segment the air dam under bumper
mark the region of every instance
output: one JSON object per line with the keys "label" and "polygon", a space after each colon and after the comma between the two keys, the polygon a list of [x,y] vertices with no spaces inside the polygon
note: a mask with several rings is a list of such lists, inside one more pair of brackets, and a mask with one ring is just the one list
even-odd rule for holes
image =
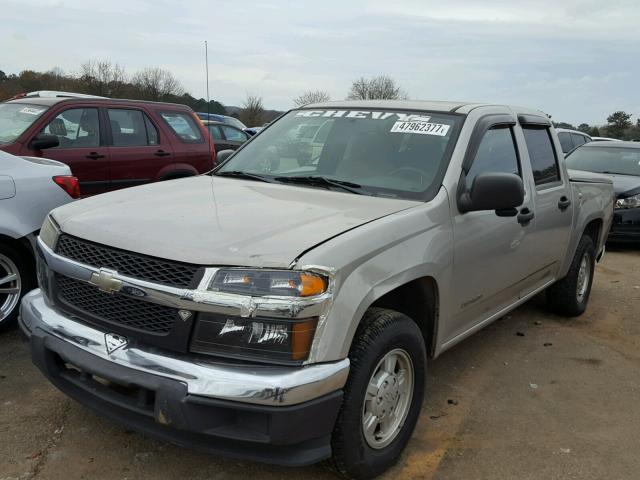
{"label": "air dam under bumper", "polygon": [[230,457],[294,466],[311,464],[331,456],[330,437],[342,400],[342,392],[349,370],[349,360],[303,367],[288,367],[190,361],[152,349],[145,350],[140,346],[124,346],[108,354],[105,347],[105,333],[67,318],[48,306],[40,290],[35,290],[22,299],[20,326],[29,339],[33,361],[51,382],[72,398],[106,416],[131,428],[186,447]]}

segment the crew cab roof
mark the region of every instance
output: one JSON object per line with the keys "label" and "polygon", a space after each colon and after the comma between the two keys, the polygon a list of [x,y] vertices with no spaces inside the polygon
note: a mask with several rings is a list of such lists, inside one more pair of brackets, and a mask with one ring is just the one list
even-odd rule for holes
{"label": "crew cab roof", "polygon": [[343,101],[337,101],[309,104],[299,108],[305,109],[324,108],[331,108],[354,109],[360,108],[369,109],[383,109],[425,111],[467,114],[473,109],[481,107],[503,108],[505,112],[510,112],[514,114],[527,114],[541,116],[539,115],[547,116],[544,112],[528,108],[522,107],[479,102],[445,101],[407,100],[345,100]]}

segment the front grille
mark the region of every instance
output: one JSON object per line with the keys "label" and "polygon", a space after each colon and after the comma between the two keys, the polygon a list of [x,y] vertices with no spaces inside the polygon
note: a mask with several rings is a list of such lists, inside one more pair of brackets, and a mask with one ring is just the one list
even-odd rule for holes
{"label": "front grille", "polygon": [[109,294],[103,292],[91,285],[56,273],[55,278],[57,296],[63,302],[64,306],[68,306],[86,313],[100,321],[106,321],[114,324],[155,334],[168,334],[172,329],[178,317],[176,309],[116,294]]}
{"label": "front grille", "polygon": [[67,235],[61,235],[56,246],[56,253],[67,258],[95,267],[112,269],[123,275],[139,279],[171,286],[185,288],[191,286],[199,270],[198,266],[159,259],[93,243]]}

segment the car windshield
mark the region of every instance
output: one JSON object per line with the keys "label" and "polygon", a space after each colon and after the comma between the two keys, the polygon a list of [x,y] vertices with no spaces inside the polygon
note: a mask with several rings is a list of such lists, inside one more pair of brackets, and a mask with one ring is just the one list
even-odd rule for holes
{"label": "car windshield", "polygon": [[604,173],[630,175],[640,176],[640,148],[608,147],[596,147],[582,146],[569,155],[566,159],[566,164],[568,168],[579,170],[583,170],[600,173]]}
{"label": "car windshield", "polygon": [[243,173],[261,177],[270,181],[303,184],[313,187],[342,189],[336,182],[345,182],[350,191],[372,195],[425,200],[428,192],[437,191],[436,180],[444,170],[454,145],[457,132],[462,122],[462,116],[439,113],[381,110],[293,110],[276,122],[240,150],[215,172],[218,176]]}
{"label": "car windshield", "polygon": [[28,128],[49,108],[41,105],[34,105],[22,103],[0,103],[0,144],[4,144],[13,142]]}

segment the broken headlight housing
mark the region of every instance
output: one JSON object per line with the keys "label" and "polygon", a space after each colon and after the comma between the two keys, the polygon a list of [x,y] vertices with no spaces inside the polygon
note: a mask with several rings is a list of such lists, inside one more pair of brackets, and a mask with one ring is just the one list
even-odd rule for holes
{"label": "broken headlight housing", "polygon": [[200,313],[191,344],[191,352],[213,355],[221,355],[246,359],[270,361],[285,363],[298,363],[307,359],[309,354],[317,322],[316,317],[300,320],[287,320],[268,318],[245,318],[206,313]]}
{"label": "broken headlight housing", "polygon": [[640,207],[640,193],[632,196],[624,198],[620,198],[616,201],[615,206],[616,209],[621,209],[636,208]]}
{"label": "broken headlight housing", "polygon": [[209,286],[209,290],[253,296],[275,296],[308,297],[319,295],[325,292],[328,284],[326,277],[314,273],[286,270],[257,270],[234,268],[218,270]]}

